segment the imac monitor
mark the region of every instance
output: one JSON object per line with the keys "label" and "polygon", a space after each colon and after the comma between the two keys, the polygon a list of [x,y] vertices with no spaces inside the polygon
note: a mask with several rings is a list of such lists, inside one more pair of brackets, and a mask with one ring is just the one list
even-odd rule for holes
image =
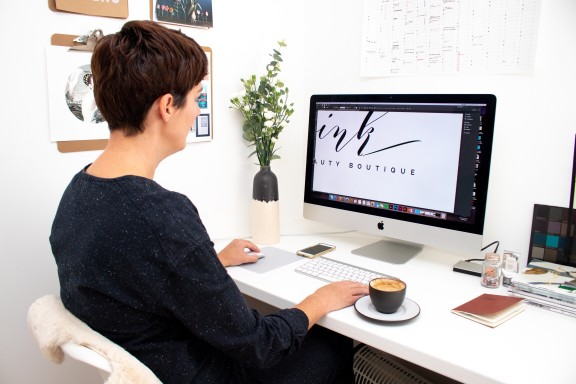
{"label": "imac monitor", "polygon": [[349,94],[345,95],[312,95],[310,101],[304,200],[304,218],[328,224],[381,236],[383,240],[351,252],[379,258],[392,263],[401,264],[418,254],[425,245],[454,253],[477,256],[481,250],[486,207],[496,102],[495,96],[487,94]]}

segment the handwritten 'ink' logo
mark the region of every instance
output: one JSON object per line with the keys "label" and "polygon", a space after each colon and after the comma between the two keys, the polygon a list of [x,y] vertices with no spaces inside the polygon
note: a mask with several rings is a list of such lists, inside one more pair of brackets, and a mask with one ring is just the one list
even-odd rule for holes
{"label": "handwritten 'ink' logo", "polygon": [[[376,116],[371,120],[372,116],[374,115],[374,111],[368,111],[365,117],[357,131],[354,135],[347,139],[348,132],[346,128],[342,128],[337,124],[328,129],[325,123],[321,128],[317,129],[318,137],[320,140],[324,139],[330,135],[336,139],[335,151],[339,152],[352,142],[354,139],[361,143],[357,151],[357,156],[366,156],[392,149],[393,148],[419,142],[422,140],[412,140],[401,142],[378,149],[371,151],[364,152],[370,141],[370,136],[375,130],[374,123],[383,118],[389,112],[384,112]],[[328,118],[332,117],[334,113],[329,113]]]}

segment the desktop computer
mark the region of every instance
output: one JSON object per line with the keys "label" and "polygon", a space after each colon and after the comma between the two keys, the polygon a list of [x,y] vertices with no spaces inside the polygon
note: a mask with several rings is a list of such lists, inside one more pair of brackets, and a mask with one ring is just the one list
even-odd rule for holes
{"label": "desktop computer", "polygon": [[488,94],[332,94],[328,95],[311,95],[310,103],[304,198],[304,218],[380,236],[383,240],[351,252],[357,254],[374,256],[384,261],[401,264],[418,254],[422,247],[428,246],[459,254],[477,257],[481,251],[487,199],[496,105],[496,96]]}

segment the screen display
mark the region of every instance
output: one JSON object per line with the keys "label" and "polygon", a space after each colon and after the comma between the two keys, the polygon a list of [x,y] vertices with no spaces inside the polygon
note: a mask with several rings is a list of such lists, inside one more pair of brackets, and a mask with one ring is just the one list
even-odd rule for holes
{"label": "screen display", "polygon": [[311,98],[304,201],[308,203],[428,225],[472,233],[482,233],[487,192],[496,98],[492,95],[313,95]]}

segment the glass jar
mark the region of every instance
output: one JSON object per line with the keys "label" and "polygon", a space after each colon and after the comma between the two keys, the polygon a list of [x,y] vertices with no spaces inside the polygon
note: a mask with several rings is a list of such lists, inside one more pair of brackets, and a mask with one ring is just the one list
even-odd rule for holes
{"label": "glass jar", "polygon": [[501,281],[501,264],[500,255],[495,253],[487,253],[485,257],[483,264],[481,282],[482,286],[489,288],[499,288]]}

